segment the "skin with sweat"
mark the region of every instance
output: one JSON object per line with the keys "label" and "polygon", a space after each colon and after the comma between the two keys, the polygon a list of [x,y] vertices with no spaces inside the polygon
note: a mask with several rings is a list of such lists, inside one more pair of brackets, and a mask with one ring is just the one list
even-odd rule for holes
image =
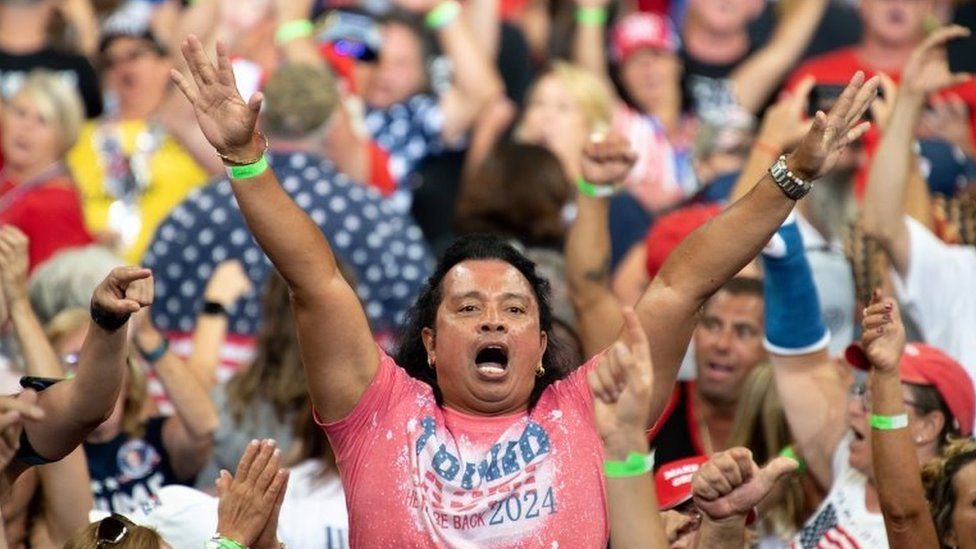
{"label": "skin with sweat", "polygon": [[[516,268],[506,262],[495,260],[468,260],[458,264],[448,271],[441,284],[442,300],[437,310],[435,326],[424,328],[422,335],[430,363],[437,371],[437,383],[443,395],[445,405],[455,410],[474,415],[505,415],[525,411],[535,382],[535,375],[547,345],[547,334],[540,330],[538,304],[530,284]],[[505,349],[507,364],[476,364],[479,351],[492,346]]]}

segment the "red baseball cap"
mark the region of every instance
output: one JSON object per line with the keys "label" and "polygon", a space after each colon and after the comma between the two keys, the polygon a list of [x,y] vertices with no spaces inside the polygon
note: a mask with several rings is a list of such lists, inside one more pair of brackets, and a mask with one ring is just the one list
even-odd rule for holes
{"label": "red baseball cap", "polygon": [[673,25],[669,19],[658,14],[643,12],[636,12],[622,18],[613,28],[611,35],[611,54],[614,60],[619,63],[624,61],[633,53],[641,49],[648,48],[658,50],[663,50],[673,53],[677,52],[680,46],[680,39]]}
{"label": "red baseball cap", "polygon": [[648,234],[645,241],[646,251],[646,268],[649,278],[653,278],[661,268],[672,251],[692,232],[722,211],[722,206],[714,204],[696,204],[668,214],[657,220]]}
{"label": "red baseball cap", "polygon": [[[935,387],[952,414],[961,434],[967,436],[971,435],[973,431],[974,415],[976,415],[976,395],[971,377],[959,363],[937,348],[919,343],[908,343],[905,348],[900,365],[900,376],[902,381],[911,384]],[[861,370],[869,370],[870,366],[869,360],[859,344],[852,344],[845,350],[845,357],[848,363]]]}
{"label": "red baseball cap", "polygon": [[672,509],[690,500],[692,496],[692,479],[695,473],[709,459],[705,456],[695,456],[688,458],[672,461],[660,467],[655,475],[656,493],[660,511]]}

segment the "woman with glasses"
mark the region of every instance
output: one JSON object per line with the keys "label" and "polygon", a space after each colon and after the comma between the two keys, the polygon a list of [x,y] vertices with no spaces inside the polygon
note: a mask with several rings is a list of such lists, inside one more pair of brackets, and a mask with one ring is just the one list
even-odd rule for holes
{"label": "woman with glasses", "polygon": [[[917,459],[922,463],[937,457],[952,436],[968,436],[972,433],[975,403],[972,381],[961,366],[939,350],[923,345],[908,346],[902,359],[899,389],[907,414],[898,417],[897,426],[875,409],[874,395],[857,383],[850,389],[853,378],[850,368],[831,359],[826,348],[830,337],[821,315],[817,294],[796,223],[788,219],[763,254],[767,346],[774,369],[776,384],[799,455],[803,455],[813,476],[829,490],[822,504],[793,539],[804,548],[830,542],[862,547],[882,547],[888,544],[876,480],[876,463],[871,453],[871,431],[907,427]],[[850,364],[865,368],[869,361],[860,347],[849,347],[845,355]],[[897,312],[890,305],[877,316],[889,322]],[[885,330],[883,325],[865,324],[865,330]]]}

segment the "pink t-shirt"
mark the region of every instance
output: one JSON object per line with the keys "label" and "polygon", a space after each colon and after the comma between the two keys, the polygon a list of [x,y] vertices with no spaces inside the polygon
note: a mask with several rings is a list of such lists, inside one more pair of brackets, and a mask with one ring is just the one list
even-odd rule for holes
{"label": "pink t-shirt", "polygon": [[594,358],[565,379],[548,386],[532,412],[500,417],[473,417],[437,405],[430,386],[409,376],[389,357],[382,354],[377,374],[353,411],[338,422],[323,425],[336,454],[348,506],[351,547],[483,547],[606,548],[608,537],[606,494],[602,472],[603,448],[594,423],[592,398],[584,375],[597,362]]}

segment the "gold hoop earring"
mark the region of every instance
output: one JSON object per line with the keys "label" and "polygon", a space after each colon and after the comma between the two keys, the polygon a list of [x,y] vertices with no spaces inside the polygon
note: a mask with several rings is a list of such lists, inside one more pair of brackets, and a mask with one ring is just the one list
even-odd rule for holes
{"label": "gold hoop earring", "polygon": [[545,369],[542,363],[540,362],[537,369],[535,373],[536,377],[540,378],[544,376],[545,374]]}

